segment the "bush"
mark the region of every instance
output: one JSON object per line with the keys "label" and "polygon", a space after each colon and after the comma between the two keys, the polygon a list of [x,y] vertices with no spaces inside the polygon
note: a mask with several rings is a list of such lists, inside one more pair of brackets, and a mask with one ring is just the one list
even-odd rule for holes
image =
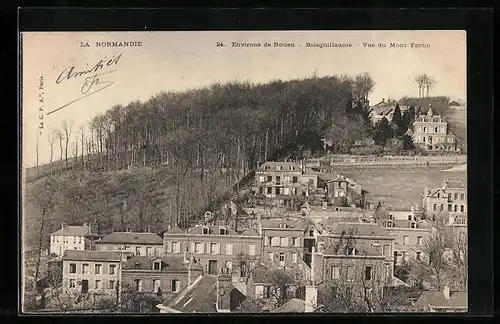
{"label": "bush", "polygon": [[382,154],[384,150],[381,146],[374,145],[372,146],[362,146],[353,148],[350,150],[350,154],[355,155],[380,155]]}

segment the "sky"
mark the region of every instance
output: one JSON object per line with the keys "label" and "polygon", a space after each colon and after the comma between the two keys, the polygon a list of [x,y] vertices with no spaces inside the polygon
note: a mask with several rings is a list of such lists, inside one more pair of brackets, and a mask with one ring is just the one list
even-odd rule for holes
{"label": "sky", "polygon": [[[23,168],[36,165],[36,143],[38,137],[39,165],[48,162],[51,157],[47,135],[65,121],[73,125],[73,144],[80,127],[85,126],[94,116],[104,113],[114,105],[119,104],[125,105],[134,100],[145,101],[161,91],[178,91],[205,86],[216,82],[239,81],[265,82],[275,79],[285,80],[312,76],[315,72],[317,76],[369,73],[375,81],[375,87],[369,97],[371,105],[385,98],[397,99],[404,96],[418,96],[418,88],[414,80],[416,74],[427,73],[437,81],[429,95],[443,95],[455,99],[466,100],[466,31],[223,31],[185,32],[31,32],[22,34],[22,121]],[[85,77],[92,79],[92,74],[68,78],[67,70],[74,66],[73,72],[89,70],[101,60],[105,63],[99,73],[114,71],[98,77],[101,84],[94,85],[87,94],[106,85],[110,86],[77,101],[51,114],[47,113],[82,97],[85,90]],[[96,47],[96,42],[141,42],[142,46],[130,47]],[[352,47],[307,47],[305,43],[350,43]],[[233,42],[258,42],[262,47],[232,47]],[[293,43],[296,47],[274,47],[274,42]],[[406,48],[391,48],[390,43],[407,44]],[[54,159],[59,157],[58,143],[54,141]],[[427,44],[431,47],[412,48],[411,43]],[[376,47],[365,47],[363,43],[373,43]],[[378,47],[378,43],[388,44],[386,48]],[[224,47],[216,46],[216,42],[223,42]],[[263,46],[267,41],[271,47]],[[42,87],[39,80],[43,75]],[[88,42],[89,47],[81,47]],[[43,129],[39,128],[43,120]]]}

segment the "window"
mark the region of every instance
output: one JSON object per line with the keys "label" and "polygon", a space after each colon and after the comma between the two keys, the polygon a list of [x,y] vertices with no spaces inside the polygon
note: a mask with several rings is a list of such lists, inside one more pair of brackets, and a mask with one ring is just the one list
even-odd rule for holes
{"label": "window", "polygon": [[207,227],[203,227],[202,233],[205,235],[208,235],[209,233],[209,228]]}
{"label": "window", "polygon": [[421,252],[416,252],[416,260],[421,260]]}
{"label": "window", "polygon": [[461,193],[460,195],[460,199],[463,200],[465,199],[465,197],[464,193]]}
{"label": "window", "polygon": [[110,275],[114,275],[115,274],[116,266],[117,265],[109,265],[109,273]]}
{"label": "window", "polygon": [[101,264],[96,264],[95,267],[95,272],[96,276],[97,274],[101,274],[101,270],[102,266]]}
{"label": "window", "polygon": [[256,252],[255,249],[255,245],[249,245],[249,254],[250,256],[254,256]]}
{"label": "window", "polygon": [[408,245],[409,243],[409,236],[406,236],[406,234],[403,238],[403,244]]}
{"label": "window", "polygon": [[454,212],[457,212],[457,209],[458,205],[454,205]]}
{"label": "window", "polygon": [[271,237],[271,246],[275,247],[280,246],[280,238],[278,237]]}
{"label": "window", "polygon": [[331,269],[331,279],[340,279],[340,267],[338,266],[332,266]]}
{"label": "window", "polygon": [[82,273],[84,274],[88,274],[89,272],[89,264],[82,264]]}
{"label": "window", "polygon": [[71,288],[75,288],[75,279],[70,279],[69,283],[69,287]]}
{"label": "window", "polygon": [[389,244],[385,244],[383,247],[383,254],[385,257],[389,257],[391,255],[390,250],[390,246]]}
{"label": "window", "polygon": [[199,254],[203,253],[202,243],[195,243],[195,253]]}
{"label": "window", "polygon": [[140,251],[140,247],[136,247],[135,249],[135,253],[138,257],[139,256],[141,255]]}
{"label": "window", "polygon": [[387,221],[386,224],[387,227],[393,227],[393,222],[391,221]]}
{"label": "window", "polygon": [[298,247],[299,245],[300,247],[299,243],[298,239],[299,238],[295,237],[290,238],[292,239],[292,246]]}
{"label": "window", "polygon": [[273,261],[274,257],[274,256],[273,252],[268,252],[268,256],[269,260]]}
{"label": "window", "polygon": [[77,238],[76,240],[76,236],[74,236],[73,239],[73,243],[76,244]]}
{"label": "window", "polygon": [[365,280],[371,280],[372,276],[372,267],[370,266],[366,266],[365,269]]}
{"label": "window", "polygon": [[454,200],[458,200],[458,193],[455,193],[454,196]]}
{"label": "window", "polygon": [[267,182],[272,182],[272,176],[267,176]]}
{"label": "window", "polygon": [[285,260],[285,254],[284,252],[280,252],[279,254],[279,258],[280,266],[284,266]]}
{"label": "window", "polygon": [[443,211],[444,210],[444,206],[442,203],[440,206],[440,211]]}
{"label": "window", "polygon": [[81,244],[82,242],[82,237],[79,237],[79,239],[78,243]]}
{"label": "window", "polygon": [[276,176],[276,183],[278,183],[279,184],[281,180],[281,177],[280,176]]}
{"label": "window", "polygon": [[314,180],[312,179],[308,179],[308,184],[309,186],[313,186],[314,184]]}
{"label": "window", "polygon": [[180,280],[176,279],[173,279],[171,282],[172,292],[174,292],[175,293],[180,291]]}
{"label": "window", "polygon": [[353,281],[354,279],[354,267],[352,266],[347,266],[347,280],[349,281]]}
{"label": "window", "polygon": [[262,182],[260,183],[265,182],[265,177],[263,176],[259,176],[259,182]]}
{"label": "window", "polygon": [[115,289],[115,281],[114,280],[110,280],[109,283],[109,289]]}
{"label": "window", "polygon": [[227,232],[226,228],[220,228],[219,233],[221,235],[226,235],[227,233]]}
{"label": "window", "polygon": [[452,194],[450,193],[448,193],[448,199],[451,200],[452,198]]}
{"label": "window", "polygon": [[385,265],[386,271],[386,278],[389,279],[391,278],[391,271],[390,264],[386,263]]}
{"label": "window", "polygon": [[161,261],[154,261],[153,264],[153,270],[161,270]]}
{"label": "window", "polygon": [[142,290],[142,280],[140,279],[134,279],[134,286],[136,291],[141,292]]}
{"label": "window", "polygon": [[416,223],[414,222],[410,222],[410,228],[416,228]]}
{"label": "window", "polygon": [[267,187],[267,194],[272,194],[272,187]]}
{"label": "window", "polygon": [[267,298],[265,299],[271,298],[271,286],[264,286],[263,289],[263,298]]}
{"label": "window", "polygon": [[157,293],[160,288],[160,280],[158,279],[153,279],[152,284],[153,282],[153,292],[156,293]]}
{"label": "window", "polygon": [[172,252],[175,253],[180,253],[180,243],[178,242],[172,242]]}
{"label": "window", "polygon": [[424,135],[423,139],[423,143],[427,142],[426,141],[426,137]]}
{"label": "window", "polygon": [[436,132],[438,132],[438,127],[434,127],[434,132],[438,133]]}
{"label": "window", "polygon": [[218,244],[216,243],[210,243],[210,253],[213,254],[218,254]]}
{"label": "window", "polygon": [[263,194],[264,192],[264,188],[263,187],[259,187],[259,194]]}
{"label": "window", "polygon": [[298,177],[294,176],[292,178],[292,182],[295,183],[299,182],[298,181]]}
{"label": "window", "polygon": [[76,264],[74,263],[70,263],[69,266],[69,273],[76,273]]}
{"label": "window", "polygon": [[[150,247],[146,247],[146,255],[150,256],[151,254],[152,256],[152,248]],[[180,253],[180,251],[178,252],[175,251],[177,250],[174,250],[174,253]]]}
{"label": "window", "polygon": [[298,257],[297,253],[292,253],[292,261],[293,263],[297,263],[298,261]]}
{"label": "window", "polygon": [[426,132],[427,131],[427,127],[423,127],[423,132]]}
{"label": "window", "polygon": [[448,211],[451,212],[452,210],[452,205],[450,204],[448,204]]}
{"label": "window", "polygon": [[460,205],[460,210],[463,214],[464,210],[464,205]]}
{"label": "window", "polygon": [[51,236],[52,240],[52,242],[55,242],[55,236]]}
{"label": "window", "polygon": [[421,245],[422,243],[422,236],[417,236],[417,245]]}
{"label": "window", "polygon": [[226,255],[232,255],[233,253],[233,244],[231,244],[227,243],[226,246]]}
{"label": "window", "polygon": [[288,246],[288,237],[281,237],[280,240],[280,246],[284,247]]}
{"label": "window", "polygon": [[433,211],[436,211],[437,207],[437,204],[433,204]]}
{"label": "window", "polygon": [[440,193],[438,191],[437,196],[437,198],[440,198]]}
{"label": "window", "polygon": [[288,168],[292,171],[296,168],[294,166],[290,166],[290,168]]}
{"label": "window", "polygon": [[269,166],[265,166],[264,168],[265,170],[269,170],[271,168]]}
{"label": "window", "polygon": [[93,288],[97,289],[101,289],[102,288],[102,284],[101,280],[95,280],[95,287]]}
{"label": "window", "polygon": [[282,166],[278,165],[277,167],[276,165],[276,170],[281,171],[282,170]]}

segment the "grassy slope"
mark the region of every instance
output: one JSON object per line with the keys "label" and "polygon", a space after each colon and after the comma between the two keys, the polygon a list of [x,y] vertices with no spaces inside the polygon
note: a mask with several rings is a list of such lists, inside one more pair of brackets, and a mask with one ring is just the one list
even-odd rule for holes
{"label": "grassy slope", "polygon": [[466,132],[467,126],[467,122],[466,109],[448,109],[445,116],[451,127],[458,137],[462,139],[466,144],[467,142]]}
{"label": "grassy slope", "polygon": [[442,185],[444,179],[467,181],[467,175],[466,171],[452,172],[443,172],[438,168],[430,168],[432,169],[412,170],[376,169],[356,170],[349,170],[343,173],[361,184],[364,189],[368,190],[370,199],[375,203],[379,201],[383,202],[387,205],[408,207],[410,203],[417,203],[421,204],[421,196],[425,187],[432,188],[438,187]]}

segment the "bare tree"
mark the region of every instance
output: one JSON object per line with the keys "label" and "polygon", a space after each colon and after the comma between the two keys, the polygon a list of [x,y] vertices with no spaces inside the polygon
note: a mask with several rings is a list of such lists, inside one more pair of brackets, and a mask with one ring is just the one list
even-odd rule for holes
{"label": "bare tree", "polygon": [[53,143],[55,132],[55,130],[53,130],[47,133],[47,139],[49,144],[50,150],[50,162],[53,162]]}
{"label": "bare tree", "polygon": [[423,240],[423,251],[429,258],[429,267],[431,271],[432,275],[432,279],[435,279],[438,289],[441,290],[444,284],[446,273],[449,269],[449,264],[445,258],[445,253],[449,245],[449,237],[443,224],[437,224],[433,230],[430,236]]}
{"label": "bare tree", "polygon": [[62,162],[63,156],[63,146],[64,132],[59,129],[55,129],[54,131],[57,138],[58,138],[60,151],[60,159]]}
{"label": "bare tree", "polygon": [[463,291],[467,291],[468,287],[468,241],[466,233],[458,231],[455,231],[451,236],[449,247],[449,256],[448,260],[450,263],[450,269],[451,271],[450,276],[453,280],[456,285],[455,289]]}
{"label": "bare tree", "polygon": [[86,142],[85,137],[84,130],[85,132],[85,125],[81,125],[79,128],[80,132],[81,153],[81,159],[82,167],[85,168],[84,158],[85,146],[84,146]]}
{"label": "bare tree", "polygon": [[39,136],[37,133],[36,140],[36,145],[35,143],[36,147],[36,172],[38,175],[39,159]]}
{"label": "bare tree", "polygon": [[375,85],[374,81],[369,73],[362,73],[364,74],[357,75],[354,80],[353,89],[353,94],[355,99],[358,100],[363,99],[367,99],[369,94],[372,92]]}
{"label": "bare tree", "polygon": [[66,167],[68,167],[68,152],[69,144],[71,136],[72,129],[72,125],[70,122],[66,121],[65,120],[62,124],[62,128],[64,133],[65,145],[65,155]]}
{"label": "bare tree", "polygon": [[425,85],[426,81],[426,77],[427,78],[425,74],[420,74],[416,76],[414,80],[415,80],[416,84],[417,82],[419,92],[418,97],[421,98],[423,97],[423,92]]}
{"label": "bare tree", "polygon": [[297,281],[292,272],[284,270],[274,270],[271,275],[272,286],[271,293],[272,299],[275,303],[275,307],[279,307],[286,303],[290,299],[295,297],[294,293],[297,288]]}
{"label": "bare tree", "polygon": [[429,97],[429,92],[432,87],[436,82],[432,77],[428,76],[426,76],[425,89],[426,87],[426,96]]}

